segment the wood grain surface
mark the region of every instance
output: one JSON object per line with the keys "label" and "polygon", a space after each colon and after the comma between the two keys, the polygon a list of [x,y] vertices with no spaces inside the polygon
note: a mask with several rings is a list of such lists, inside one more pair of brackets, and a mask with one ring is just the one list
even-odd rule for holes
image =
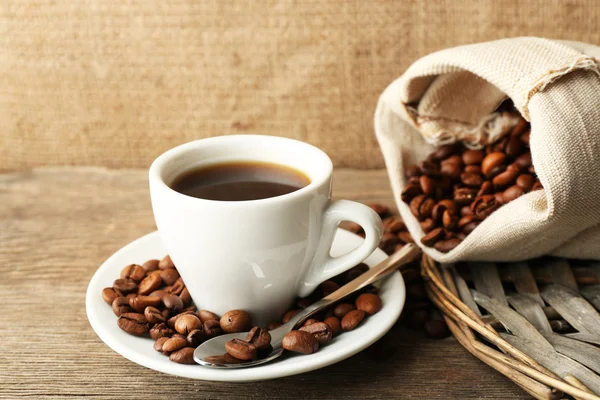
{"label": "wood grain surface", "polygon": [[[111,170],[96,168],[47,168],[0,175],[0,301],[3,319],[0,325],[0,399],[11,399],[23,397],[34,399],[82,398],[115,399],[190,399],[195,398],[228,399],[302,398],[309,399],[389,399],[393,398],[416,399],[501,399],[529,398],[517,386],[467,353],[453,338],[442,340],[426,339],[422,333],[396,326],[378,342],[362,352],[338,364],[305,374],[266,382],[240,384],[207,382],[175,377],[149,370],[124,359],[102,343],[90,327],[85,314],[85,293],[89,280],[100,264],[123,245],[155,229],[144,170]],[[380,201],[391,204],[391,195],[385,170],[360,171],[338,170],[335,177],[334,196],[367,202]]]}

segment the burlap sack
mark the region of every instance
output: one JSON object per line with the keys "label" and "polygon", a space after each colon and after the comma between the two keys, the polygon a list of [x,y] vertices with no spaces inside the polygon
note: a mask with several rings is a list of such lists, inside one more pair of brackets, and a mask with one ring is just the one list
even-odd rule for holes
{"label": "burlap sack", "polygon": [[385,159],[397,205],[412,235],[418,241],[423,235],[420,225],[400,198],[401,190],[406,182],[403,173],[404,166],[420,162],[439,144],[462,140],[471,145],[492,141],[503,131],[493,111],[506,97],[510,97],[520,112],[532,125],[530,141],[533,164],[544,189],[529,193],[503,206],[482,222],[458,247],[445,255],[431,248],[424,248],[425,252],[440,262],[453,262],[461,260],[486,260],[501,261],[520,260],[547,254],[567,257],[600,259],[600,79],[596,57],[600,57],[600,48],[589,44],[523,37],[464,46],[436,52],[417,61],[381,95],[375,115],[375,131]]}

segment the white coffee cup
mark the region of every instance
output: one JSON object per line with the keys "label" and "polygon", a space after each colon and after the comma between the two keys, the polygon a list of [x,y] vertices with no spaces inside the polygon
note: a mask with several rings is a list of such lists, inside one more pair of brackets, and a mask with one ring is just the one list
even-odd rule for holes
{"label": "white coffee cup", "polygon": [[[163,242],[198,308],[212,311],[220,315],[232,309],[244,309],[254,316],[256,324],[265,324],[273,320],[279,320],[297,296],[306,297],[322,282],[352,267],[367,258],[377,247],[383,232],[381,219],[373,210],[362,204],[345,200],[330,200],[333,166],[328,156],[318,148],[302,142],[280,137],[256,135],[234,135],[203,139],[178,146],[159,156],[149,168],[150,191],[155,220]],[[310,179],[311,183],[301,189],[281,196],[249,201],[214,201],[187,196],[172,189],[169,185],[183,172],[205,165],[217,164],[232,161],[263,161],[291,167],[302,172]],[[364,228],[366,240],[356,249],[340,257],[330,258],[330,249],[339,221],[354,221]]]}

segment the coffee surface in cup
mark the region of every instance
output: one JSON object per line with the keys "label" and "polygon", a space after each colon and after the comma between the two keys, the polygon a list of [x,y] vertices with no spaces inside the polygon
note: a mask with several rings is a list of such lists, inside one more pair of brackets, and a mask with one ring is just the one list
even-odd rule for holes
{"label": "coffee surface in cup", "polygon": [[203,199],[225,201],[235,201],[256,200],[279,196],[293,192],[307,186],[311,180],[303,173],[290,167],[278,164],[264,162],[238,161],[198,167],[184,172],[175,179],[170,186],[176,191],[189,196]]}

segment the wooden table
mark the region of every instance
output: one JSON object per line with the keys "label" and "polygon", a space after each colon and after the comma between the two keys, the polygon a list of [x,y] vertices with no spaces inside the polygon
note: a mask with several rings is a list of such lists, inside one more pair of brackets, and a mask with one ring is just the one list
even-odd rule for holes
{"label": "wooden table", "polygon": [[[85,292],[90,279],[100,264],[123,245],[155,229],[149,197],[146,170],[111,170],[96,168],[48,168],[24,172],[0,174],[0,301],[3,319],[0,325],[0,399],[27,397],[33,399],[59,398],[148,399],[185,399],[196,398],[229,399],[301,398],[308,399],[350,398],[361,399],[413,398],[417,399],[482,398],[529,398],[517,386],[473,357],[452,338],[441,340],[426,339],[422,333],[397,326],[378,342],[359,354],[335,365],[305,374],[266,382],[242,384],[204,382],[171,376],[141,367],[116,354],[99,339],[89,325],[85,312]],[[334,192],[336,198],[393,203],[385,170],[340,170],[336,172]]]}

